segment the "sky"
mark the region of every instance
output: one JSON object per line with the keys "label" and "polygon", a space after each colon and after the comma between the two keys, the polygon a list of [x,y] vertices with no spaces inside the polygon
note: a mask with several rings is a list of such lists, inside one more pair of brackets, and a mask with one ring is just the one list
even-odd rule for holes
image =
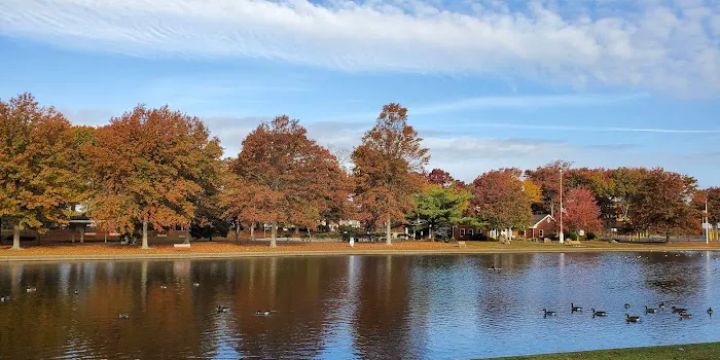
{"label": "sky", "polygon": [[202,119],[222,142],[226,156],[236,156],[246,134],[262,122],[284,113],[301,121],[312,137],[346,161],[364,132],[372,127],[383,104],[398,102],[409,109],[409,123],[416,128],[431,153],[429,168],[440,167],[468,182],[487,170],[506,167],[534,168],[555,160],[569,160],[576,166],[603,167],[631,166],[662,167],[696,177],[702,187],[720,185],[720,1],[712,0],[540,0],[536,1],[496,0],[326,0],[187,0],[167,1],[145,0],[4,0],[0,2],[0,99],[6,100],[23,92],[31,92],[42,105],[54,106],[76,124],[101,125],[142,103],[153,107],[165,105]]}

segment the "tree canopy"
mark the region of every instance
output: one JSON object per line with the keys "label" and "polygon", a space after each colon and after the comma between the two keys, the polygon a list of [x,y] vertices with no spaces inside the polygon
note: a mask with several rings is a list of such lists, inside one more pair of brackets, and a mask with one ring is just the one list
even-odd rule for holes
{"label": "tree canopy", "polygon": [[238,177],[230,182],[229,190],[238,195],[236,199],[230,198],[226,200],[231,206],[233,216],[251,221],[262,221],[272,224],[272,233],[271,246],[276,246],[276,237],[278,225],[296,225],[314,227],[321,221],[322,217],[332,211],[343,207],[342,203],[348,201],[348,188],[346,176],[336,158],[326,149],[307,137],[307,131],[297,121],[285,116],[279,116],[269,123],[263,123],[247,136],[243,142],[242,151],[230,164],[230,169]]}
{"label": "tree canopy", "polygon": [[19,231],[27,228],[42,231],[47,223],[66,224],[73,213],[73,206],[83,201],[87,194],[87,186],[80,169],[84,164],[79,149],[80,145],[92,138],[91,132],[77,130],[59,113],[53,108],[40,107],[31,94],[22,94],[5,102],[0,101],[0,219],[11,221],[14,229],[13,248],[20,249]]}
{"label": "tree canopy", "polygon": [[424,180],[421,174],[429,159],[428,150],[421,145],[422,140],[411,126],[407,124],[407,109],[394,102],[384,106],[378,117],[376,125],[363,136],[362,143],[352,152],[354,188],[354,202],[358,208],[359,217],[366,222],[368,228],[372,228],[378,223],[386,223],[386,243],[391,245],[391,222],[405,218],[405,214],[412,209],[413,195],[420,190]]}
{"label": "tree canopy", "polygon": [[530,200],[523,188],[523,183],[520,178],[522,171],[513,168],[490,171],[485,173],[474,180],[472,189],[473,195],[471,202],[473,210],[478,221],[486,223],[493,229],[504,229],[521,228],[529,224],[531,217]]}
{"label": "tree canopy", "polygon": [[199,198],[218,181],[222,151],[218,139],[210,137],[207,129],[199,119],[165,107],[150,109],[140,105],[132,111],[111,120],[110,124],[97,129],[95,144],[87,148],[91,161],[95,192],[90,205],[90,213],[103,228],[133,233],[138,225],[142,225],[143,248],[147,248],[147,226],[151,225],[158,228],[180,225],[188,227],[195,215]]}

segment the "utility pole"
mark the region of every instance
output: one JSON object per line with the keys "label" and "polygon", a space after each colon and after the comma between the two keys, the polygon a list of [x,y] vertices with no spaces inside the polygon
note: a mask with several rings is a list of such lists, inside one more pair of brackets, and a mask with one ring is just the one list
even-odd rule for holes
{"label": "utility pole", "polygon": [[559,172],[560,176],[560,206],[559,210],[560,216],[559,227],[560,231],[559,236],[559,242],[560,244],[564,244],[564,239],[563,218],[563,170],[561,167]]}
{"label": "utility pole", "polygon": [[705,204],[705,219],[704,224],[705,236],[706,244],[709,244],[709,232],[710,228],[709,223],[708,200],[708,196],[706,193]]}

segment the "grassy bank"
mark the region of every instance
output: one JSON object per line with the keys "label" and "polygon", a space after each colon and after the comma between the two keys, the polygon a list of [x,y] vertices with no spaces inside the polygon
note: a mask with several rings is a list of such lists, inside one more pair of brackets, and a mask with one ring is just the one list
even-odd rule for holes
{"label": "grassy bank", "polygon": [[644,360],[648,359],[659,360],[669,360],[673,359],[682,360],[697,360],[720,359],[720,343],[705,343],[703,344],[679,345],[641,348],[621,349],[583,352],[555,354],[531,356],[502,358],[502,360],[527,360],[531,359],[544,360]]}
{"label": "grassy bank", "polygon": [[539,252],[594,252],[617,251],[663,251],[708,250],[720,251],[720,242],[707,245],[703,243],[647,244],[611,244],[601,241],[589,241],[576,245],[545,244],[532,242],[516,241],[509,245],[505,245],[494,242],[467,242],[464,248],[455,243],[429,242],[401,242],[388,246],[382,243],[357,243],[352,249],[347,243],[337,242],[324,243],[314,242],[280,242],[277,248],[270,248],[267,242],[258,241],[250,243],[212,242],[193,242],[191,249],[176,249],[170,244],[154,244],[150,250],[143,250],[136,246],[98,243],[72,244],[67,243],[42,245],[24,244],[25,248],[20,251],[11,251],[9,245],[0,245],[0,261],[24,260],[93,259],[173,258],[230,257],[290,255],[295,256],[314,255],[415,254],[508,253]]}

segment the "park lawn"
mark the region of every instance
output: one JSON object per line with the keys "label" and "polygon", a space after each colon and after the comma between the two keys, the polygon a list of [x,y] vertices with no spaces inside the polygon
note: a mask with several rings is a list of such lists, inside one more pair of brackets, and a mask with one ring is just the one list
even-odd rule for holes
{"label": "park lawn", "polygon": [[672,251],[695,250],[720,250],[720,243],[716,242],[707,245],[703,243],[637,244],[611,244],[606,241],[585,241],[575,245],[561,245],[556,242],[549,244],[517,240],[508,245],[492,241],[478,241],[466,242],[464,248],[453,242],[403,241],[388,246],[383,243],[356,243],[354,249],[344,242],[323,242],[279,241],[277,248],[270,248],[267,241],[233,243],[228,241],[208,241],[193,242],[191,249],[175,249],[170,243],[155,243],[150,240],[151,250],[143,250],[136,246],[121,246],[116,243],[87,242],[83,244],[66,242],[62,243],[23,243],[24,251],[12,251],[9,244],[0,245],[0,258],[26,257],[41,258],[45,256],[74,256],[78,257],[107,256],[158,255],[180,257],[207,254],[215,255],[240,256],[244,254],[296,254],[326,252],[341,254],[366,253],[381,253],[385,254],[421,252],[426,253],[494,253],[591,251],[595,252],[612,251]]}
{"label": "park lawn", "polygon": [[496,360],[589,360],[676,360],[697,360],[720,359],[720,343],[704,343],[702,344],[694,344],[652,347],[608,350],[540,355],[520,357],[509,357]]}

